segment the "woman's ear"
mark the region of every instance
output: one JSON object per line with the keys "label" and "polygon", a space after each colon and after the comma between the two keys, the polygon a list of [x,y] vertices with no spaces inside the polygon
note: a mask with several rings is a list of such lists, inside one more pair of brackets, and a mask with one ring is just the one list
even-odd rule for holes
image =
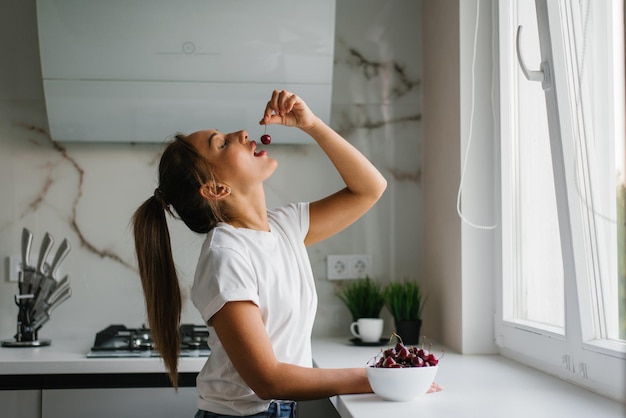
{"label": "woman's ear", "polygon": [[201,186],[200,190],[200,194],[206,199],[211,200],[218,200],[227,197],[231,193],[231,189],[225,185],[214,183],[206,183]]}

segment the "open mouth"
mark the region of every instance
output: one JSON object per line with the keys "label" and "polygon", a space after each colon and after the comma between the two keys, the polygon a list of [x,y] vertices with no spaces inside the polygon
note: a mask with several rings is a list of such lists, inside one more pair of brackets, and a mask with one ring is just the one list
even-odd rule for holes
{"label": "open mouth", "polygon": [[256,148],[256,141],[251,141],[253,149],[253,152],[255,157],[259,157],[263,156],[267,154],[267,151],[265,150],[261,150],[257,151]]}

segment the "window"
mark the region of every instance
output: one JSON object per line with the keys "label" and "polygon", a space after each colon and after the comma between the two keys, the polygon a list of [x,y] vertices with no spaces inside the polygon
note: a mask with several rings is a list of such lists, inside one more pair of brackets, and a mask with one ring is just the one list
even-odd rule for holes
{"label": "window", "polygon": [[[502,228],[502,289],[495,335],[502,353],[603,394],[623,401],[626,357],[626,300],[625,189],[624,26],[623,0],[592,1],[500,0],[498,15],[499,28]],[[521,68],[530,67],[527,78]]]}

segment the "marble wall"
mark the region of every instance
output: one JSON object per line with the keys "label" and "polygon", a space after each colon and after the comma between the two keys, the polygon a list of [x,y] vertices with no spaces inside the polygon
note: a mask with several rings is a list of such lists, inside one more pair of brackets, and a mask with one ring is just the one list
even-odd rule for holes
{"label": "marble wall", "polygon": [[[56,339],[89,336],[113,322],[137,327],[145,321],[144,306],[137,272],[129,219],[136,207],[154,191],[160,145],[57,143],[48,136],[38,53],[34,0],[0,4],[0,198],[0,257],[20,254],[21,228],[28,227],[35,235],[32,257],[36,257],[43,234],[47,231],[55,237],[55,248],[65,237],[72,243],[72,250],[62,267],[62,273],[69,275],[73,291],[72,298],[54,312],[50,321],[40,332],[40,337]],[[422,229],[421,202],[421,0],[337,0],[334,84],[331,125],[372,160],[389,181],[388,189],[378,205],[350,228],[324,242],[309,248],[320,300],[314,335],[348,336],[349,313],[336,297],[337,283],[326,280],[326,255],[331,254],[372,254],[375,279],[383,281],[405,277],[419,279]],[[313,200],[335,191],[342,183],[325,156],[313,145],[276,145],[268,150],[279,161],[279,169],[267,183],[268,207],[296,200]],[[181,222],[172,221],[170,226],[181,283],[187,296],[202,237],[189,232]],[[18,284],[7,282],[3,274],[0,283],[0,340],[14,336],[17,308],[12,300]],[[202,319],[188,301],[184,306],[183,321],[199,323]]]}

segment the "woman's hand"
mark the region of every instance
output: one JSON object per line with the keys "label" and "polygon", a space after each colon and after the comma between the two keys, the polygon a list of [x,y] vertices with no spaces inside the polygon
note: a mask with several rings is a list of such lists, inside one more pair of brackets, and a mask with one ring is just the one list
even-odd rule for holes
{"label": "woman's hand", "polygon": [[439,392],[443,390],[443,387],[438,384],[439,383],[433,382],[427,393],[434,393]]}
{"label": "woman's hand", "polygon": [[317,118],[304,101],[300,97],[293,93],[283,90],[274,90],[272,96],[266,106],[263,118],[259,123],[263,125],[272,124],[281,124],[286,126],[297,127],[304,130],[310,129],[315,125]]}

